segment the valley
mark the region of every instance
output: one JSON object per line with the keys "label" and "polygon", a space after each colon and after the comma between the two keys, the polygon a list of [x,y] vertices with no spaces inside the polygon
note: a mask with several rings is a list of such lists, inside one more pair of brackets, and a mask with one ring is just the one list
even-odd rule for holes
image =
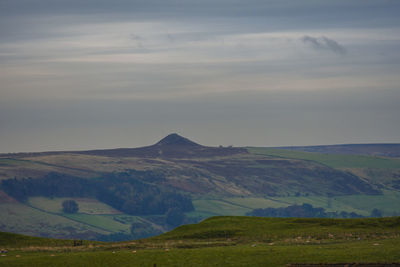
{"label": "valley", "polygon": [[[342,212],[353,213],[369,217],[373,209],[377,209],[385,216],[398,216],[400,212],[400,158],[366,154],[339,154],[302,151],[296,149],[212,147],[202,146],[176,134],[171,134],[154,145],[141,148],[81,151],[28,153],[6,154],[0,155],[0,212],[7,215],[0,218],[0,230],[46,237],[110,240],[132,239],[154,235],[173,229],[176,225],[166,224],[166,212],[173,207],[181,207],[185,217],[178,224],[195,223],[211,216],[228,215],[245,215],[255,209],[279,208],[306,203],[316,207],[324,208],[327,212]],[[62,211],[61,202],[70,198],[78,203],[79,211],[75,214],[67,214]],[[140,203],[150,203],[145,194],[158,195],[159,200],[144,210]],[[191,204],[186,208],[165,200],[168,198]],[[137,204],[126,202],[136,195]],[[136,224],[136,233],[132,235],[132,224]],[[163,208],[160,203],[171,203]]]}

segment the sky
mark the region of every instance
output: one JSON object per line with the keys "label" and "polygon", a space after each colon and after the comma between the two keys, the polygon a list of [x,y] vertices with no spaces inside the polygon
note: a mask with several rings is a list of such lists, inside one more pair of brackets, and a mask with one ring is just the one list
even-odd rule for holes
{"label": "sky", "polygon": [[333,1],[301,0],[292,1],[280,0],[129,0],[0,0],[0,153],[31,151],[78,150],[101,148],[136,147],[153,144],[168,134],[175,132],[203,145],[269,146],[313,145],[355,143],[400,143],[400,0],[337,0]]}

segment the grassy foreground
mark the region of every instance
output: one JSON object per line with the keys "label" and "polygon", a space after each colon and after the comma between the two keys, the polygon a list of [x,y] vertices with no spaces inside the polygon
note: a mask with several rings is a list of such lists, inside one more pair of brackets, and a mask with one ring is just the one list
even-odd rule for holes
{"label": "grassy foreground", "polygon": [[155,266],[223,266],[284,266],[289,263],[324,263],[353,262],[371,263],[376,262],[400,262],[400,217],[376,219],[314,219],[235,217],[213,217],[198,224],[181,226],[170,232],[157,237],[129,242],[116,243],[84,242],[82,246],[73,247],[71,240],[55,240],[34,238],[11,234],[0,233],[0,248],[8,248],[9,252],[0,258],[0,266]]}

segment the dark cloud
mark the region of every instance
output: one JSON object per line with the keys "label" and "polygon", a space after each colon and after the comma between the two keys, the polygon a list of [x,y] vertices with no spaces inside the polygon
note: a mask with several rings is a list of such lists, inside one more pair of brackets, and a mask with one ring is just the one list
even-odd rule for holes
{"label": "dark cloud", "polygon": [[337,54],[343,55],[346,54],[346,49],[336,41],[323,36],[318,38],[305,35],[300,39],[306,44],[311,45],[314,49],[321,50],[329,50]]}
{"label": "dark cloud", "polygon": [[348,26],[357,24],[363,26],[373,23],[375,27],[384,24],[399,24],[398,15],[400,8],[400,2],[392,0],[383,1],[379,0],[357,0],[349,1],[345,0],[327,1],[304,0],[298,1],[274,0],[250,0],[246,1],[234,0],[205,0],[201,1],[195,0],[113,0],[36,0],[0,0],[0,15],[4,16],[27,15],[44,15],[99,14],[98,19],[106,19],[106,13],[133,19],[158,19],[168,17],[174,19],[181,18],[232,17],[236,18],[243,17],[275,18],[286,17],[285,21],[293,27],[297,27],[306,24],[315,27],[324,27],[341,24]]}

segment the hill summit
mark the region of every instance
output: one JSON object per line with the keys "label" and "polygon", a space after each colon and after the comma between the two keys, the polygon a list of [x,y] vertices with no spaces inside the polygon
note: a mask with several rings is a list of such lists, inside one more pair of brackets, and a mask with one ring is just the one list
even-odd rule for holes
{"label": "hill summit", "polygon": [[165,137],[157,143],[154,145],[159,146],[189,146],[193,147],[194,146],[198,147],[202,146],[190,140],[175,133],[172,133]]}
{"label": "hill summit", "polygon": [[[168,135],[153,145],[143,147],[133,148],[102,149],[82,151],[61,151],[49,152],[27,153],[21,153],[13,154],[13,157],[28,157],[52,155],[60,155],[66,153],[103,156],[108,157],[126,157],[149,158],[189,158],[204,157],[227,156],[235,154],[248,154],[248,150],[244,148],[222,147],[211,147],[198,144],[176,133],[173,133]],[[11,157],[7,153],[6,157]]]}

